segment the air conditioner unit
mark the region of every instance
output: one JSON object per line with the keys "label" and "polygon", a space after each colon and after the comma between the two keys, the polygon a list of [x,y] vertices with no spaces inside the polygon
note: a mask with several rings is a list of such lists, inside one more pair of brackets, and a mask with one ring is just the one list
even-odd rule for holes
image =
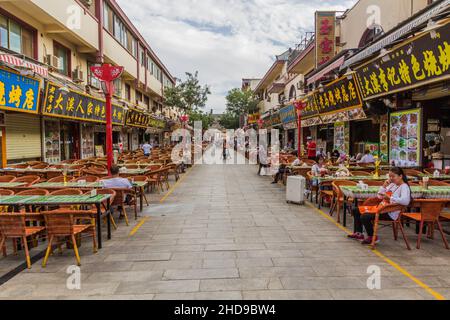
{"label": "air conditioner unit", "polygon": [[58,70],[62,69],[62,61],[59,57],[52,55],[47,55],[46,58],[46,64],[50,65],[49,66]]}
{"label": "air conditioner unit", "polygon": [[72,78],[74,82],[83,82],[84,80],[84,75],[83,71],[79,68],[76,68],[72,73]]}

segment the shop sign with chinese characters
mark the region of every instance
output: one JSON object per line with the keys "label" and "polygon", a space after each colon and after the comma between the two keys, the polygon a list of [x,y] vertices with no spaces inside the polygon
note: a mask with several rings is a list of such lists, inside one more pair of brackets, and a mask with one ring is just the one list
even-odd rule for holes
{"label": "shop sign with chinese characters", "polygon": [[450,78],[450,24],[448,21],[445,25],[407,41],[401,44],[383,57],[374,59],[356,70],[363,97],[367,100],[393,93],[403,91],[431,83],[445,80]]}
{"label": "shop sign with chinese characters", "polygon": [[38,105],[40,92],[39,88],[40,84],[39,80],[34,79],[30,77],[24,76],[14,72],[10,72],[0,68],[0,109],[22,112],[38,114]]}
{"label": "shop sign with chinese characters", "polygon": [[335,55],[336,40],[335,33],[336,17],[336,13],[334,12],[319,11],[315,13],[315,19],[316,49],[315,64],[316,68],[327,62],[332,59]]}
{"label": "shop sign with chinese characters", "polygon": [[253,124],[257,123],[260,118],[260,114],[259,113],[255,113],[253,114],[249,114],[248,117],[248,124]]}
{"label": "shop sign with chinese characters", "polygon": [[296,124],[298,119],[297,112],[294,105],[290,105],[290,106],[285,107],[280,110],[280,117],[282,124],[283,122],[284,127],[286,127],[289,125],[288,124],[292,123]]}
{"label": "shop sign with chinese characters", "polygon": [[[62,91],[60,86],[50,82],[47,82],[43,110],[43,115],[54,117],[88,121],[91,122],[106,123],[106,108],[105,101],[91,96],[84,93],[72,90],[68,92]],[[125,112],[122,106],[112,104],[112,123],[115,125],[124,125],[125,116]]]}
{"label": "shop sign with chinese characters", "polygon": [[149,127],[154,128],[162,129],[166,128],[166,122],[162,120],[150,117],[148,125]]}
{"label": "shop sign with chinese characters", "polygon": [[135,109],[130,109],[127,113],[126,121],[126,125],[131,126],[145,128],[151,127],[150,126],[151,115],[145,113],[142,111]]}
{"label": "shop sign with chinese characters", "polygon": [[301,112],[302,118],[304,119],[318,115],[318,110],[315,104],[314,93],[311,93],[302,99],[301,100],[305,105]]}
{"label": "shop sign with chinese characters", "polygon": [[320,91],[316,91],[314,95],[315,105],[319,114],[332,113],[362,107],[362,99],[354,76],[345,76],[327,85]]}

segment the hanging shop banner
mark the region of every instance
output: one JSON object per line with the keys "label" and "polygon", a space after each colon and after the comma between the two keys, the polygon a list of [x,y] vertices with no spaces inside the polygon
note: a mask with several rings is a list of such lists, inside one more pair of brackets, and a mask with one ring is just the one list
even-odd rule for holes
{"label": "hanging shop banner", "polygon": [[[47,82],[45,94],[45,98],[43,108],[43,114],[47,116],[93,122],[102,123],[106,123],[106,104],[104,100],[93,97],[82,92],[80,92],[70,89],[69,92],[62,91],[60,86],[50,82]],[[125,116],[125,112],[122,106],[112,104],[112,123],[116,125],[124,125]]]}
{"label": "hanging shop banner", "polygon": [[130,126],[143,128],[147,128],[150,126],[151,116],[143,111],[135,109],[131,109],[127,111],[126,120],[126,125]]}
{"label": "hanging shop banner", "polygon": [[40,85],[40,81],[30,77],[20,75],[20,74],[2,69],[0,69],[0,109],[5,110],[10,110],[20,112],[32,113],[37,114],[38,112],[38,105],[40,93],[39,87]]}
{"label": "hanging shop banner", "polygon": [[277,110],[277,112],[272,114],[270,118],[270,126],[273,127],[279,126],[281,123],[280,113]]}
{"label": "hanging shop banner", "polygon": [[356,70],[363,97],[367,100],[393,93],[403,91],[431,83],[445,80],[450,78],[450,23],[448,23],[438,28],[433,32],[428,32],[404,42],[383,57],[374,59]]}
{"label": "hanging shop banner", "polygon": [[248,117],[248,123],[249,125],[257,123],[260,118],[260,114],[259,113],[255,113],[253,114],[249,114]]}
{"label": "hanging shop banner", "polygon": [[330,60],[335,56],[336,46],[335,26],[336,24],[336,12],[318,11],[315,14],[315,39],[316,43],[315,48],[316,48],[315,63],[316,68],[326,63]]}
{"label": "hanging shop banner", "polygon": [[280,115],[280,119],[283,124],[283,125],[287,125],[291,123],[296,123],[298,118],[296,109],[294,105],[290,105],[281,109],[279,113]]}
{"label": "hanging shop banner", "polygon": [[390,161],[395,163],[396,166],[406,167],[413,167],[420,166],[421,158],[421,109],[414,109],[406,111],[394,113],[390,114]]}
{"label": "hanging shop banner", "polygon": [[345,76],[332,82],[323,88],[323,92],[317,90],[314,95],[315,103],[318,113],[322,114],[335,113],[351,109],[362,108],[362,99],[354,76]]}
{"label": "hanging shop banner", "polygon": [[162,120],[151,117],[150,118],[148,125],[148,126],[152,128],[165,129],[166,127],[166,122]]}
{"label": "hanging shop banner", "polygon": [[346,110],[335,113],[331,113],[325,114],[320,116],[321,119],[323,124],[328,124],[338,122],[346,122],[356,120],[366,119],[367,117],[365,113],[362,108],[356,108],[354,109]]}
{"label": "hanging shop banner", "polygon": [[322,124],[322,122],[321,118],[317,116],[318,117],[311,117],[304,120],[302,120],[302,128],[306,127],[310,127],[315,126]]}

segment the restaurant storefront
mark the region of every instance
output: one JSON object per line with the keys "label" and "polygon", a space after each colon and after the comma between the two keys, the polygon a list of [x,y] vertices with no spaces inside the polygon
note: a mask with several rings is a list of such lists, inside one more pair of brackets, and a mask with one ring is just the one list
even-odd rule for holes
{"label": "restaurant storefront", "polygon": [[450,37],[450,21],[446,19],[438,23],[434,29],[423,32],[399,44],[382,56],[377,57],[362,65],[355,68],[363,99],[371,103],[381,103],[389,107],[388,118],[380,122],[380,149],[389,150],[389,162],[399,166],[410,167],[429,166],[431,162],[435,166],[446,167],[445,159],[450,152],[448,144],[443,137],[447,134],[448,122],[448,81],[450,77],[450,45],[448,41]]}
{"label": "restaurant storefront", "polygon": [[40,159],[42,154],[40,131],[41,126],[38,114],[38,105],[40,97],[40,89],[41,81],[35,78],[22,75],[13,71],[1,68],[0,71],[0,110],[5,110],[4,119],[5,125],[2,129],[2,165],[4,166],[8,162],[17,162]]}
{"label": "restaurant storefront", "polygon": [[350,122],[367,118],[362,107],[363,105],[361,95],[354,74],[347,74],[310,94],[302,99],[306,106],[302,113],[303,143],[305,146],[308,135],[314,138],[317,143],[318,150],[323,149],[323,152],[330,153],[335,149],[345,154],[350,154],[350,147],[352,143],[352,138],[350,132]]}
{"label": "restaurant storefront", "polygon": [[131,151],[135,151],[139,149],[140,145],[144,143],[146,131],[149,125],[151,118],[149,114],[142,110],[136,109],[129,109],[127,113],[126,118],[125,125],[132,128],[131,134],[131,138],[130,142],[129,147]]}
{"label": "restaurant storefront", "polygon": [[[61,90],[61,86],[49,81],[46,84],[42,113],[44,118],[43,123],[42,134],[44,142],[44,161],[55,163],[61,161],[72,159],[83,159],[104,154],[105,146],[105,135],[104,126],[100,125],[106,123],[106,110],[105,101],[75,90]],[[125,112],[123,107],[113,103],[113,124],[117,126],[124,126]]]}

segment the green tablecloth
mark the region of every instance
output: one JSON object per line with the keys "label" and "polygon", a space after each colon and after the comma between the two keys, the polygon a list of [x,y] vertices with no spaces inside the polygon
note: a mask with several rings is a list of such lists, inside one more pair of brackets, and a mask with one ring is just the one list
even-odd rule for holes
{"label": "green tablecloth", "polygon": [[46,196],[18,196],[14,195],[12,196],[0,196],[0,205],[73,205],[92,204],[96,204],[101,203],[111,198],[111,195],[96,195],[94,198],[89,195],[72,195],[54,196],[50,195]]}
{"label": "green tablecloth", "polygon": [[9,182],[7,183],[0,183],[0,189],[3,188],[13,188],[20,187],[26,185],[26,183],[21,183]]}
{"label": "green tablecloth", "polygon": [[[36,188],[47,189],[45,188],[52,189],[74,188],[104,188],[103,184],[100,182],[94,182],[83,184],[81,184],[77,182],[66,182],[68,183],[58,182],[52,183],[44,182],[46,183],[42,183],[36,184],[31,187]],[[145,187],[147,183],[145,182],[137,181],[132,183],[133,186],[138,187]]]}
{"label": "green tablecloth", "polygon": [[[428,199],[450,199],[450,187],[429,187],[428,191],[421,187],[413,186],[412,188],[411,186],[412,196],[413,199],[423,198]],[[357,186],[341,186],[341,189],[345,195],[345,196],[358,199],[366,199],[370,198],[377,197],[380,187],[369,187],[368,190],[362,190]]]}
{"label": "green tablecloth", "polygon": [[433,176],[435,175],[427,174],[420,174],[419,177],[422,178],[427,177],[434,180],[450,180],[450,175],[445,175],[441,174],[440,176],[436,177]]}

